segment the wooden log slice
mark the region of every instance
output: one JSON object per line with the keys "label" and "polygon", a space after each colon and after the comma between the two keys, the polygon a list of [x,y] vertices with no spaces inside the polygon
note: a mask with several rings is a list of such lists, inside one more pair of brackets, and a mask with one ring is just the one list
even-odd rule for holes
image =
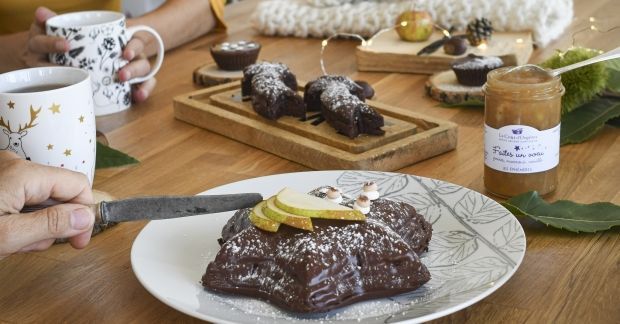
{"label": "wooden log slice", "polygon": [[243,76],[243,72],[241,70],[237,71],[227,71],[219,69],[215,63],[211,63],[200,67],[193,71],[193,79],[194,83],[200,86],[208,87],[231,82],[241,80]]}
{"label": "wooden log slice", "polygon": [[471,101],[484,101],[484,95],[482,91],[482,87],[476,87],[466,86],[459,84],[453,71],[450,70],[438,73],[431,76],[425,85],[427,94],[434,99],[443,103],[450,104],[459,104]]}

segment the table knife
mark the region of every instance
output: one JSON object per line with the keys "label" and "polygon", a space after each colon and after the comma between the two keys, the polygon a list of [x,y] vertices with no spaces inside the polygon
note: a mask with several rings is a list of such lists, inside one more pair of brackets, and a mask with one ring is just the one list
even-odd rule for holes
{"label": "table knife", "polygon": [[[95,215],[95,223],[104,225],[113,222],[123,222],[139,220],[155,220],[166,219],[222,212],[252,207],[264,199],[259,193],[244,193],[242,194],[210,195],[186,196],[159,196],[132,198],[120,200],[104,201],[89,206]],[[61,203],[53,200],[49,200],[42,204],[34,206],[27,206],[22,209],[21,213],[31,212],[49,207]]]}

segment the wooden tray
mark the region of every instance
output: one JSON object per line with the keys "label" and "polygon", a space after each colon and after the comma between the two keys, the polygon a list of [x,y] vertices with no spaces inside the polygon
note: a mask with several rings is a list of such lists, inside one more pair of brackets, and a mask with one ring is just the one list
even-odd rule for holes
{"label": "wooden tray", "polygon": [[314,169],[358,169],[391,171],[454,149],[457,141],[457,127],[454,123],[426,116],[373,101],[367,103],[385,117],[385,136],[362,135],[354,139],[339,134],[325,122],[318,123],[317,112],[308,112],[308,120],[302,121],[293,117],[285,116],[276,121],[268,120],[254,112],[250,102],[241,100],[239,81],[221,85],[197,91],[174,98],[174,115],[178,119],[253,146]]}
{"label": "wooden tray", "polygon": [[426,42],[412,42],[402,41],[395,30],[378,35],[369,46],[358,46],[356,51],[358,71],[373,71],[430,74],[451,69],[451,63],[456,59],[471,53],[486,56],[500,56],[506,65],[519,65],[527,63],[533,51],[531,33],[527,32],[495,32],[486,48],[470,47],[466,53],[460,56],[453,56],[445,54],[442,47],[430,55],[416,55],[420,50],[433,42],[442,38],[443,34],[436,32]]}

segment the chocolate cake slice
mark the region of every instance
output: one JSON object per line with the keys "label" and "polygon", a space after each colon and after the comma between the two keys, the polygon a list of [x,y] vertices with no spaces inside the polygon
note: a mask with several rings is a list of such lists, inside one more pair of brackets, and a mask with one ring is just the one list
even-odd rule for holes
{"label": "chocolate cake slice", "polygon": [[326,121],[340,133],[354,139],[361,134],[383,135],[384,131],[380,128],[384,126],[384,121],[383,116],[378,113],[364,102],[365,98],[364,88],[360,86],[350,79],[343,76],[323,76],[308,84],[305,89],[304,100],[309,111],[320,110]]}
{"label": "chocolate cake slice", "polygon": [[362,101],[365,101],[365,97],[364,88],[349,78],[345,76],[324,75],[306,84],[304,91],[304,102],[306,103],[308,111],[321,111],[321,94],[333,83],[341,84],[346,87],[349,92],[350,93],[358,98]]}
{"label": "chocolate cake slice", "polygon": [[[324,312],[362,300],[390,296],[414,290],[430,280],[430,273],[420,260],[418,254],[427,249],[431,234],[431,225],[409,205],[385,199],[378,199],[373,202],[366,222],[357,222],[313,219],[314,231],[309,232],[282,225],[277,233],[268,233],[253,226],[247,221],[249,210],[239,210],[222,230],[222,248],[201,279],[205,288],[213,291],[243,295],[265,299],[291,312],[302,313]],[[345,200],[342,204],[351,204],[352,200]],[[320,190],[312,193],[320,197]]]}
{"label": "chocolate cake slice", "polygon": [[284,65],[280,63],[274,63],[264,62],[251,65],[244,69],[244,75],[241,82],[242,88],[242,97],[251,99],[254,110],[263,117],[274,120],[286,115],[303,118],[305,117],[305,106],[301,97],[297,93],[297,83],[295,75]]}

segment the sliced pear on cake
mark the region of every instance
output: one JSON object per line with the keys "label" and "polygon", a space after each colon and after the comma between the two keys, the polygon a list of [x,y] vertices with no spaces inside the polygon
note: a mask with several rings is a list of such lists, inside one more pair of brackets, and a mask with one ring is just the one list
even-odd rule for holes
{"label": "sliced pear on cake", "polygon": [[353,209],[318,197],[298,192],[290,188],[283,188],[275,197],[275,205],[282,210],[292,214],[314,218],[334,219],[343,220],[356,220],[361,221],[366,220],[365,215],[359,211]]}
{"label": "sliced pear on cake", "polygon": [[251,211],[249,215],[249,218],[253,225],[260,229],[270,232],[277,232],[279,228],[280,223],[269,218],[263,213],[263,208],[267,201],[262,201],[255,206]]}
{"label": "sliced pear on cake", "polygon": [[289,213],[283,210],[276,206],[275,201],[275,196],[274,196],[266,200],[262,210],[265,216],[269,218],[274,221],[278,222],[297,228],[310,231],[314,231],[313,230],[312,222],[310,218]]}

